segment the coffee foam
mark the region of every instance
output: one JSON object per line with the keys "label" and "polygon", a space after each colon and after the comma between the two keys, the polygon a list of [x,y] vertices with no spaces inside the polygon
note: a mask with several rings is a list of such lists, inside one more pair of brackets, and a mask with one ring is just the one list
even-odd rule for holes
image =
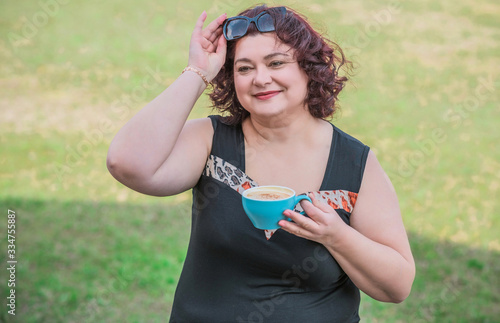
{"label": "coffee foam", "polygon": [[294,195],[294,192],[289,189],[278,187],[273,187],[265,186],[267,187],[256,188],[244,195],[247,197],[247,198],[266,201],[286,199]]}

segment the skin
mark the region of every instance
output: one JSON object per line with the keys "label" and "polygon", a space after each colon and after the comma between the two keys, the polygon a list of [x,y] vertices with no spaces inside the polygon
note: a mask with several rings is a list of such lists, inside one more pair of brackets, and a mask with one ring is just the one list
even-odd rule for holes
{"label": "skin", "polygon": [[237,42],[235,50],[235,59],[234,70],[235,88],[239,101],[252,116],[254,120],[258,118],[260,123],[265,123],[265,121],[278,115],[286,114],[290,119],[301,118],[309,118],[307,109],[303,102],[307,92],[308,76],[299,66],[294,56],[294,49],[277,41],[275,33],[259,33],[244,38]]}
{"label": "skin", "polygon": [[[325,121],[312,117],[303,102],[307,77],[294,59],[294,51],[276,40],[274,32],[244,37],[237,42],[235,56],[235,86],[239,100],[251,115],[242,124],[245,141],[246,173],[261,185],[271,184],[292,187],[297,193],[319,190],[326,166],[332,135],[332,127]],[[401,216],[396,193],[374,154],[369,152],[358,199],[352,214],[350,227],[344,223],[333,208],[316,200],[311,195],[312,203],[306,201],[300,202],[309,218],[287,209],[284,214],[294,221],[279,221],[282,229],[300,237],[323,244],[360,289],[375,299],[388,302],[401,302],[409,295],[415,274],[415,266]],[[187,72],[180,75],[174,83],[136,114],[117,134],[110,145],[107,162],[110,173],[123,184],[145,194],[160,196],[174,195],[194,187],[200,176],[210,153],[213,129],[208,118],[187,121],[190,112],[206,86],[195,72]],[[224,63],[226,52],[226,41],[222,34],[221,24],[227,16],[222,15],[203,28],[207,16],[204,11],[196,23],[191,39],[188,65],[198,68],[210,81],[216,76]],[[297,168],[309,171],[297,172]]]}
{"label": "skin", "polygon": [[[308,76],[300,67],[294,57],[294,50],[278,41],[274,33],[261,33],[242,38],[237,44],[235,50],[235,88],[240,102],[251,115],[242,124],[245,141],[245,172],[261,185],[280,185],[293,188],[297,192],[319,190],[327,164],[333,130],[330,124],[323,120],[312,117],[304,103],[304,99],[307,93]],[[308,169],[308,172],[298,172],[297,169]],[[315,164],[314,168],[308,167]]]}

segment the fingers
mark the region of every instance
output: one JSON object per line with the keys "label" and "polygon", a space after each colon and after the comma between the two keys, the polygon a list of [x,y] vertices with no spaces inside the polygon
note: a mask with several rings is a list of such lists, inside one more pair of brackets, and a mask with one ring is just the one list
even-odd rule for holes
{"label": "fingers", "polygon": [[210,41],[202,37],[200,40],[200,41],[202,48],[209,52],[213,52],[215,48],[215,45]]}
{"label": "fingers", "polygon": [[196,23],[195,27],[193,31],[192,39],[199,43],[204,50],[208,52],[215,52],[218,47],[219,41],[223,33],[222,28],[222,24],[226,18],[226,14],[221,15],[204,28],[203,29],[203,25],[207,18],[207,14],[204,10],[203,13],[199,17]]}
{"label": "fingers", "polygon": [[203,11],[201,15],[199,17],[195,25],[195,27],[193,33],[200,34],[202,34],[201,33],[203,29],[203,25],[207,17],[207,15],[206,11]]}
{"label": "fingers", "polygon": [[302,214],[289,210],[284,211],[284,215],[290,218],[294,222],[285,221],[283,228],[293,229],[294,232],[298,231],[309,232],[314,232],[318,228],[318,224],[312,219]]}
{"label": "fingers", "polygon": [[207,17],[206,11],[203,11],[199,17],[195,25],[193,32],[196,35],[200,35],[204,38],[212,42],[214,42],[222,33],[222,28],[221,26],[227,16],[225,13],[221,15],[204,28],[203,27]]}
{"label": "fingers", "polygon": [[[207,34],[205,38],[206,39],[211,42],[214,43],[216,42],[218,38],[222,35],[222,27],[216,29],[213,33]],[[204,29],[203,34],[205,34],[205,30]]]}
{"label": "fingers", "polygon": [[219,36],[216,53],[222,57],[225,57],[227,50],[227,42],[224,36],[220,35],[222,36]]}
{"label": "fingers", "polygon": [[312,239],[314,235],[312,232],[314,231],[314,226],[318,225],[312,220],[299,213],[288,210],[284,214],[288,217],[290,217],[294,222],[284,220],[278,221],[281,228],[288,232],[297,236],[302,237],[308,239]]}
{"label": "fingers", "polygon": [[331,207],[328,205],[323,203],[316,199],[313,193],[311,193],[308,195],[311,199],[312,203],[307,200],[299,201],[304,211],[307,215],[307,217],[299,213],[288,210],[283,213],[289,217],[300,226],[307,226],[309,230],[313,227],[312,224],[320,225],[324,224],[326,215],[331,212]]}
{"label": "fingers", "polygon": [[318,242],[323,243],[329,239],[332,235],[332,229],[345,223],[342,220],[331,206],[316,199],[312,192],[308,195],[311,199],[312,203],[306,200],[302,200],[300,203],[307,215],[307,217],[299,213],[289,210],[284,211],[284,215],[290,218],[293,222],[282,220],[278,222],[281,228],[288,232],[297,236]]}
{"label": "fingers", "polygon": [[322,207],[322,203],[315,199],[313,193],[309,193],[309,195],[308,195],[311,199],[312,203],[307,200],[303,200],[299,203],[307,215],[312,219],[317,222],[321,222],[321,217],[324,211]]}
{"label": "fingers", "polygon": [[322,211],[327,213],[331,213],[332,209],[331,206],[318,200],[313,193],[310,193],[307,195],[311,198],[312,202],[313,205],[318,208]]}
{"label": "fingers", "polygon": [[204,72],[205,76],[210,80],[214,78],[217,75],[225,61],[226,45],[221,26],[226,18],[226,14],[221,15],[213,21],[208,24],[205,28],[203,26],[207,18],[207,13],[204,11],[199,17],[195,25],[190,41],[188,65],[195,66]]}
{"label": "fingers", "polygon": [[204,37],[210,41],[213,42],[221,35],[222,35],[222,25],[227,16],[226,14],[222,14],[208,25],[202,32],[203,37]]}
{"label": "fingers", "polygon": [[224,55],[225,57],[226,51],[226,41],[224,37],[223,36],[219,36],[219,38],[214,42],[212,42],[203,38],[201,39],[200,40],[202,48],[207,52],[210,53],[216,52],[219,55]]}
{"label": "fingers", "polygon": [[208,39],[212,41],[216,39],[211,36],[218,33],[219,35],[222,34],[222,28],[219,28],[227,17],[228,16],[224,13],[210,23],[203,31],[203,36]]}

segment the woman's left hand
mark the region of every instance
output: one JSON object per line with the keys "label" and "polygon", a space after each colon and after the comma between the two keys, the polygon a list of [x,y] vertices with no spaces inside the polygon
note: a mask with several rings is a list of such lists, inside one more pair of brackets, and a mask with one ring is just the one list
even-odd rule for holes
{"label": "woman's left hand", "polygon": [[278,221],[283,229],[294,235],[318,242],[325,246],[333,257],[355,285],[366,294],[375,299],[386,302],[402,302],[410,293],[415,274],[415,266],[409,243],[402,219],[395,191],[390,181],[374,155],[370,150],[368,156],[362,181],[355,207],[351,213],[349,225],[345,223],[333,208],[317,200],[310,194],[313,203],[302,200],[301,204],[308,217],[289,210],[284,211],[284,215],[290,217],[294,222],[284,220]]}
{"label": "woman's left hand", "polygon": [[282,229],[290,233],[303,238],[315,241],[324,245],[328,245],[333,246],[339,237],[342,230],[347,224],[343,221],[335,210],[329,205],[321,202],[316,199],[312,193],[308,195],[312,199],[312,203],[306,200],[300,201],[301,205],[308,217],[296,212],[289,210],[284,211],[284,215],[290,218],[293,222],[282,220],[279,223]]}

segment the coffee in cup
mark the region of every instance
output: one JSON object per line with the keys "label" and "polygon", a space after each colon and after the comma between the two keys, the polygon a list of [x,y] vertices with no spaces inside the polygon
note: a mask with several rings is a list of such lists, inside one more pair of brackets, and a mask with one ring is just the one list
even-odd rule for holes
{"label": "coffee in cup", "polygon": [[286,220],[291,220],[282,214],[286,209],[293,209],[297,203],[304,199],[311,202],[310,198],[305,195],[296,196],[295,192],[293,189],[281,186],[260,186],[245,190],[242,195],[242,201],[244,210],[254,226],[259,229],[271,230],[280,228],[278,222],[283,219]]}
{"label": "coffee in cup", "polygon": [[274,187],[270,189],[255,189],[257,190],[251,192],[246,195],[247,198],[261,200],[277,200],[284,199],[288,198],[292,196],[292,192],[285,192],[282,190],[280,190],[275,187]]}

